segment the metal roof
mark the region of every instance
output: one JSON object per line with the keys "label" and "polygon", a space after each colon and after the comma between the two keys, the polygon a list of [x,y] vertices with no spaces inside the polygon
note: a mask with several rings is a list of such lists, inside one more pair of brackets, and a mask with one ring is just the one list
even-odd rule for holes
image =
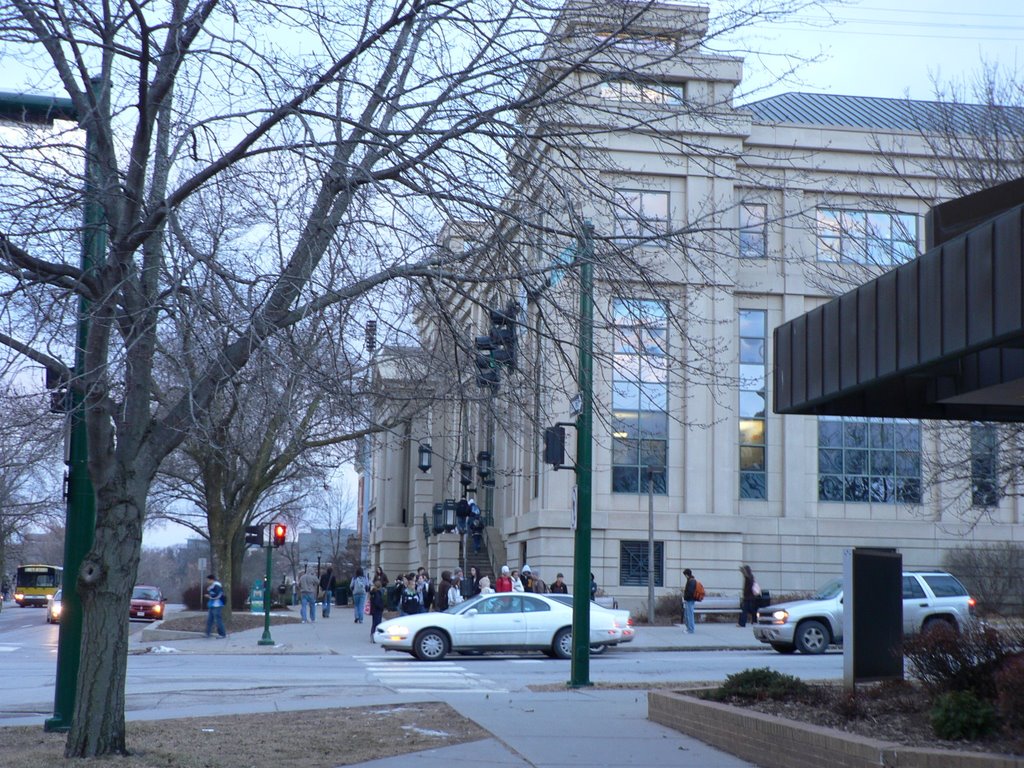
{"label": "metal roof", "polygon": [[755,124],[790,123],[823,126],[841,126],[871,129],[889,129],[919,132],[949,132],[983,135],[1006,131],[1019,133],[1024,131],[1024,109],[1011,107],[813,93],[789,92],[750,103],[739,108],[753,112]]}
{"label": "metal roof", "polygon": [[951,238],[917,258],[775,329],[774,405],[777,413],[1019,422],[1024,419],[1024,205],[1019,204],[958,236]]}

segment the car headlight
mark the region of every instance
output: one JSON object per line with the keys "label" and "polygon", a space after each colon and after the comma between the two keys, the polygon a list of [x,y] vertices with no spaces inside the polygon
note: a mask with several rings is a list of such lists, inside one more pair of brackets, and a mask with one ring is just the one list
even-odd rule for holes
{"label": "car headlight", "polygon": [[162,613],[162,610],[163,606],[159,604],[158,604],[153,607],[153,613],[158,615]]}
{"label": "car headlight", "polygon": [[783,624],[787,621],[789,616],[788,611],[784,610],[775,610],[771,615],[774,623]]}
{"label": "car headlight", "polygon": [[53,618],[59,617],[61,610],[61,604],[53,604],[50,609],[50,613]]}
{"label": "car headlight", "polygon": [[383,633],[387,639],[395,641],[406,639],[410,635],[410,630],[407,626],[399,625],[392,625],[383,630]]}
{"label": "car headlight", "polygon": [[22,593],[15,593],[13,598],[17,601],[22,601],[24,598],[24,594]]}

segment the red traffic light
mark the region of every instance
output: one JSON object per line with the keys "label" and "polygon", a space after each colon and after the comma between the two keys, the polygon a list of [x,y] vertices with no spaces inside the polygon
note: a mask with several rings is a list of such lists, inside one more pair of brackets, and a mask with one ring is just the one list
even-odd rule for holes
{"label": "red traffic light", "polygon": [[282,546],[285,542],[287,528],[285,524],[279,523],[275,523],[273,526],[273,545],[276,547]]}

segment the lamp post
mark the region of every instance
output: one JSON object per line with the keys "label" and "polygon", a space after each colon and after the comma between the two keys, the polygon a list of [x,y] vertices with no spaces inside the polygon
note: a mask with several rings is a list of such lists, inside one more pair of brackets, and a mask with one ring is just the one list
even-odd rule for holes
{"label": "lamp post", "polygon": [[583,587],[590,584],[592,519],[592,441],[593,331],[593,225],[587,220],[583,225],[580,259],[580,317],[578,378],[580,390],[580,408],[577,421],[577,517],[574,547],[573,647],[570,687],[580,687],[593,685],[589,679],[589,659],[590,613],[589,589]]}
{"label": "lamp post", "polygon": [[321,559],[322,551],[318,549],[317,552],[317,577],[319,578],[321,574]]}
{"label": "lamp post", "polygon": [[[92,545],[95,532],[95,497],[88,471],[88,452],[82,387],[70,386],[68,395],[69,423],[68,435],[64,569],[75,580],[86,553]],[[69,731],[75,706],[83,620],[81,603],[74,584],[64,590],[61,621],[59,627],[54,709],[54,716],[44,721],[44,731]],[[106,246],[103,209],[98,201],[95,162],[95,132],[86,127],[85,181],[83,211],[83,233],[80,260],[81,271],[87,274],[102,259]],[[27,94],[0,93],[0,119],[35,125],[52,125],[55,120],[73,121],[81,125],[81,117],[71,99]],[[77,339],[73,377],[80,380],[85,368],[84,351],[88,336],[88,320],[89,302],[81,298],[78,306]],[[106,87],[102,78],[94,78],[89,81],[100,105],[106,100]]]}

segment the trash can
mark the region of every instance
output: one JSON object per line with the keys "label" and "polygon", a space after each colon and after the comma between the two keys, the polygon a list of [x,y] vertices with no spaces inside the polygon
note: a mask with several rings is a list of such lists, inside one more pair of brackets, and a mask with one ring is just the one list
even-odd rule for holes
{"label": "trash can", "polygon": [[349,600],[350,590],[348,586],[339,586],[335,588],[335,605],[348,606]]}

